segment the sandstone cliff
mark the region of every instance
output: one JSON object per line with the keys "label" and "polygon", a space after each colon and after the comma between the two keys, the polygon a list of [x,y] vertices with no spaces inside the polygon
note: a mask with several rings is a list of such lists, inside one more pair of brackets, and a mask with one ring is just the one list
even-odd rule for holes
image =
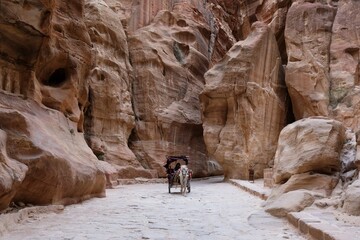
{"label": "sandstone cliff", "polygon": [[239,41],[233,46],[222,60],[206,73],[206,86],[202,94],[204,137],[209,153],[221,162],[227,177],[247,179],[249,169],[254,169],[257,177],[262,175],[262,170],[267,167],[269,160],[274,156],[277,145],[278,136],[285,123],[285,99],[286,95],[284,82],[281,76],[281,60],[274,34],[266,24],[260,23],[255,23],[249,36],[243,41]]}
{"label": "sandstone cliff", "polygon": [[[317,188],[310,181],[321,181],[329,196],[336,182],[341,181],[345,187],[355,181],[342,200],[348,212],[356,211],[357,178],[360,155],[356,153],[358,139],[359,85],[359,2],[354,0],[327,1],[321,0],[312,1],[266,0],[262,1],[208,0],[84,0],[78,1],[44,0],[2,0],[0,4],[0,137],[1,142],[0,167],[0,210],[13,201],[41,204],[56,202],[71,203],[92,196],[103,196],[105,185],[122,178],[166,176],[162,166],[166,155],[190,155],[190,165],[196,177],[225,173],[225,177],[248,178],[249,169],[255,170],[255,178],[262,177],[264,168],[274,165],[276,182],[280,185],[275,197],[287,192],[300,182],[309,188]],[[313,199],[306,193],[299,193],[310,205]],[[287,157],[288,152],[297,152],[296,156]],[[301,141],[311,141],[310,145]]]}

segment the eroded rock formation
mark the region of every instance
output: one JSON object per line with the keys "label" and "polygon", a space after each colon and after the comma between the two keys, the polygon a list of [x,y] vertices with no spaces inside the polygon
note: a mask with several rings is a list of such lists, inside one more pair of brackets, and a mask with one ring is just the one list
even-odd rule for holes
{"label": "eroded rock formation", "polygon": [[274,161],[274,181],[277,185],[274,188],[266,203],[265,210],[275,216],[284,217],[288,212],[295,211],[301,211],[306,207],[310,206],[314,203],[315,197],[325,198],[331,195],[339,180],[341,165],[340,155],[345,141],[345,129],[340,122],[325,118],[313,117],[297,121],[285,127],[281,132],[279,138],[279,142]]}
{"label": "eroded rock formation", "polygon": [[326,3],[322,1],[309,2],[297,1],[292,4],[287,15],[285,34],[285,39],[287,46],[288,63],[286,67],[286,82],[292,102],[294,114],[297,119],[312,116],[328,116],[344,123],[346,127],[350,127],[355,131],[359,131],[359,125],[356,117],[359,107],[359,88],[358,84],[359,74],[359,53],[360,45],[358,39],[359,29],[355,27],[360,20],[358,12],[360,7],[359,1],[344,0],[339,2],[331,1]]}
{"label": "eroded rock formation", "polygon": [[248,169],[253,168],[256,176],[261,176],[263,170],[273,158],[277,144],[278,136],[285,123],[285,90],[283,80],[280,76],[281,61],[274,34],[268,26],[259,22],[253,25],[253,31],[246,40],[238,42],[233,46],[222,60],[206,73],[206,85],[201,97],[203,108],[203,115],[204,137],[209,154],[213,155],[223,166],[226,177],[237,178],[248,178]]}
{"label": "eroded rock formation", "polygon": [[24,100],[16,96],[1,93],[0,98],[1,106],[0,110],[1,132],[2,140],[1,171],[11,175],[12,181],[6,175],[2,176],[0,183],[1,189],[5,190],[2,194],[6,201],[2,202],[1,206],[7,205],[11,201],[18,201],[35,204],[43,204],[54,203],[67,204],[77,202],[95,196],[105,196],[105,176],[101,165],[85,142],[83,134],[76,131],[77,125],[66,117],[60,112],[42,107],[37,103],[31,100]]}
{"label": "eroded rock formation", "polygon": [[[249,169],[255,169],[255,178],[261,177],[263,169],[274,164],[275,182],[282,185],[271,195],[275,208],[279,209],[275,199],[285,195],[290,199],[293,194],[302,199],[282,212],[300,210],[314,202],[313,197],[329,196],[337,183],[341,192],[334,201],[348,213],[357,213],[358,172],[360,167],[359,141],[359,102],[359,2],[354,0],[326,1],[253,0],[247,1],[219,0],[156,0],[150,1],[120,0],[43,1],[39,0],[25,1],[2,0],[0,6],[0,208],[5,208],[12,200],[43,204],[57,202],[75,202],[91,196],[103,196],[105,184],[124,178],[164,176],[163,163],[166,155],[189,155],[194,176],[205,176],[221,173],[220,161],[227,178],[248,178]],[[328,119],[317,118],[303,119],[312,116],[322,116]],[[284,128],[286,124],[295,120],[299,121]],[[297,191],[301,187],[307,191]]]}
{"label": "eroded rock formation", "polygon": [[214,44],[211,40],[212,30],[205,15],[200,12],[189,3],[183,3],[173,4],[173,11],[165,10],[158,11],[150,25],[141,28],[131,33],[128,41],[131,61],[134,69],[134,78],[132,86],[133,104],[136,120],[136,126],[131,139],[131,148],[138,157],[145,168],[155,169],[164,176],[163,166],[166,155],[183,154],[190,156],[190,166],[193,170],[195,176],[206,176],[210,171],[203,135],[199,95],[204,85],[204,74],[207,70],[210,63]]}
{"label": "eroded rock formation", "polygon": [[105,186],[105,175],[102,167],[84,140],[83,132],[84,110],[88,97],[88,86],[86,80],[93,62],[90,39],[82,17],[83,11],[83,2],[39,1],[1,1],[0,14],[0,57],[1,102],[2,156],[2,172],[7,169],[7,175],[13,171],[12,180],[5,176],[5,180],[0,182],[1,188],[6,190],[1,193],[1,208],[6,207],[10,201],[20,201],[39,204],[54,203],[67,203],[76,202],[92,196],[104,196]]}
{"label": "eroded rock formation", "polygon": [[331,174],[335,172],[339,172],[341,168],[340,153],[343,147],[345,136],[345,127],[339,122],[334,120],[323,118],[315,118],[314,117],[300,120],[292,124],[288,125],[282,130],[279,138],[279,142],[274,161],[274,177],[275,183],[280,183],[289,179],[292,175],[309,172],[314,172]]}
{"label": "eroded rock formation", "polygon": [[334,21],[332,31],[332,38],[330,46],[330,77],[331,81],[330,88],[330,96],[332,113],[335,119],[343,122],[346,126],[351,128],[355,131],[360,130],[360,123],[358,118],[360,106],[359,104],[360,82],[360,30],[359,26],[360,22],[360,15],[358,14],[360,10],[360,1],[346,0],[340,1]]}
{"label": "eroded rock formation", "polygon": [[329,6],[319,3],[309,3],[295,2],[291,7],[287,15],[285,34],[285,38],[287,45],[288,59],[288,63],[286,67],[286,82],[292,102],[294,115],[298,119],[313,116],[328,116],[329,96],[330,81],[329,80],[329,62],[330,52],[328,51],[331,40],[331,30],[336,10],[334,7]]}
{"label": "eroded rock formation", "polygon": [[143,169],[133,152],[128,148],[128,139],[135,124],[135,118],[132,106],[131,98],[132,68],[129,61],[129,54],[126,36],[118,14],[111,9],[105,2],[97,1],[86,1],[85,10],[85,21],[92,43],[92,53],[94,60],[94,64],[88,79],[89,87],[89,105],[86,112],[85,123],[86,139],[89,145],[99,160],[105,161],[111,163],[119,172],[119,177],[132,177],[136,176],[151,177],[156,175]]}

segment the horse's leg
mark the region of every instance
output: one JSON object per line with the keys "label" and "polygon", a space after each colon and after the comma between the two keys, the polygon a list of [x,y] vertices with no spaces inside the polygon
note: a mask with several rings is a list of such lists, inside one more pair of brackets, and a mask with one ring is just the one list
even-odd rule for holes
{"label": "horse's leg", "polygon": [[185,176],[182,175],[180,184],[181,186],[181,194],[184,195],[184,184]]}
{"label": "horse's leg", "polygon": [[185,197],[186,193],[186,175],[184,175],[182,179],[181,187],[182,191],[182,195],[184,195]]}
{"label": "horse's leg", "polygon": [[186,190],[187,180],[187,176],[185,176],[184,179],[183,186],[184,184],[183,189],[184,187],[184,191],[183,195],[186,196]]}

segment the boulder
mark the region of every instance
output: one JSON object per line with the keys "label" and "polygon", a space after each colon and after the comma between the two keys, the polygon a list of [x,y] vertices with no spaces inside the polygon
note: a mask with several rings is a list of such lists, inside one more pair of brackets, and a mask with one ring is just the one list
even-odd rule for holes
{"label": "boulder", "polygon": [[307,190],[313,194],[311,195],[317,196],[322,198],[329,197],[339,181],[338,175],[331,176],[323,174],[313,173],[315,174],[309,173],[303,173],[301,174],[296,174],[291,176],[289,180],[285,183],[280,185],[275,186],[272,191],[268,198],[267,202],[269,203],[274,201],[280,198],[286,193],[293,191],[300,190]]}
{"label": "boulder", "polygon": [[288,125],[281,131],[274,161],[274,179],[275,183],[279,183],[287,181],[292,175],[309,172],[314,172],[318,173],[331,174],[335,172],[339,172],[341,168],[340,155],[345,139],[345,129],[342,123],[332,119],[317,117],[311,117],[300,120]]}
{"label": "boulder", "polygon": [[246,40],[237,42],[219,62],[205,74],[206,84],[201,96],[204,137],[208,153],[221,163],[226,177],[248,179],[248,169],[255,169],[255,177],[261,177],[264,169],[273,158],[275,153],[279,134],[285,123],[286,109],[285,102],[286,94],[283,79],[279,77],[281,70],[281,61],[275,37],[271,30],[266,24],[258,22],[252,26],[252,32]]}
{"label": "boulder", "polygon": [[284,194],[278,199],[265,206],[265,211],[276,217],[286,217],[287,213],[292,212],[297,212],[301,211],[307,207],[311,206],[315,200],[311,193],[301,190],[298,190],[294,191],[288,192]]}
{"label": "boulder", "polygon": [[343,207],[343,211],[349,215],[360,216],[360,181],[359,179],[355,181],[346,189],[345,194],[344,202]]}

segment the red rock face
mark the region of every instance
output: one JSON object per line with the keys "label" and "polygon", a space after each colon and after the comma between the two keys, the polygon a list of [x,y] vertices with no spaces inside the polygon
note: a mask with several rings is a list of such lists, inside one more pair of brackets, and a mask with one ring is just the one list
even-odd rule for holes
{"label": "red rock face", "polygon": [[90,39],[82,17],[83,13],[83,2],[47,1],[24,1],[20,3],[9,1],[2,1],[0,11],[1,20],[0,27],[1,42],[0,47],[0,63],[1,69],[0,80],[2,89],[0,115],[2,142],[1,171],[5,177],[1,177],[0,186],[5,192],[1,198],[0,208],[6,207],[10,201],[20,201],[37,204],[77,202],[92,196],[104,196],[105,174],[94,155],[84,140],[83,132],[84,110],[88,96],[88,85],[86,80],[93,62]]}
{"label": "red rock face", "polygon": [[131,102],[131,67],[129,61],[129,55],[125,32],[119,19],[117,14],[107,6],[94,1],[89,1],[85,6],[85,23],[91,39],[92,45],[92,55],[95,60],[87,80],[89,84],[89,105],[87,109],[85,120],[86,137],[89,145],[99,159],[118,165],[125,165],[140,166],[134,155],[127,145],[128,139],[135,122]]}
{"label": "red rock face", "polygon": [[132,149],[139,158],[143,160],[142,164],[153,169],[157,169],[159,173],[164,174],[163,164],[166,155],[182,154],[189,155],[192,160],[189,165],[194,171],[194,176],[204,176],[208,174],[207,165],[206,149],[203,139],[200,110],[199,94],[203,87],[204,82],[203,75],[208,69],[210,59],[209,50],[211,30],[207,25],[206,19],[197,11],[187,6],[183,6],[181,13],[164,10],[158,13],[151,24],[130,34],[129,43],[130,56],[134,72],[134,79],[132,87],[133,98],[136,121],[136,127],[131,142]]}
{"label": "red rock face", "polygon": [[285,123],[285,93],[283,83],[283,79],[279,78],[280,68],[280,56],[277,48],[275,36],[267,25],[262,23],[253,24],[253,30],[246,40],[238,42],[233,46],[222,60],[206,73],[206,85],[201,97],[203,108],[203,115],[204,137],[209,153],[219,160],[224,168],[225,177],[248,179],[248,169],[255,169],[255,176],[260,177],[275,153],[278,136]]}
{"label": "red rock face", "polygon": [[293,111],[296,119],[312,116],[328,116],[329,96],[330,81],[328,72],[329,66],[329,47],[331,40],[331,27],[335,16],[336,8],[318,3],[304,3],[296,2],[291,7],[288,13],[286,23],[285,38],[287,45],[288,59],[288,63],[286,67],[286,82],[293,105]]}
{"label": "red rock face", "polygon": [[1,171],[13,172],[12,181],[8,179],[0,182],[2,189],[12,182],[11,191],[4,193],[9,197],[1,206],[7,205],[11,201],[18,201],[36,204],[61,203],[66,204],[80,201],[93,196],[104,196],[105,178],[104,172],[92,152],[87,146],[82,133],[76,132],[76,123],[72,122],[61,113],[55,110],[45,109],[32,100],[24,100],[15,96],[2,93],[0,97],[1,106],[0,113],[2,132],[2,160]]}
{"label": "red rock face", "polygon": [[310,116],[329,116],[345,123],[346,126],[351,128],[356,131],[359,130],[359,124],[356,116],[358,111],[358,107],[359,51],[359,45],[358,40],[359,29],[355,27],[359,21],[359,16],[358,11],[360,4],[356,1],[340,1],[338,5],[330,5],[319,2],[311,3],[304,3],[299,1],[293,4],[288,12],[286,25],[285,36],[287,44],[288,62],[286,69],[286,81],[293,105],[295,119],[299,119]]}
{"label": "red rock face", "polygon": [[[352,0],[303,2],[264,0],[237,1],[233,0],[139,0],[31,1],[15,1],[5,0],[0,2],[0,209],[5,208],[12,200],[36,203],[69,202],[103,194],[105,184],[123,178],[164,176],[163,162],[166,155],[189,155],[194,176],[206,176],[223,173],[217,162],[221,162],[226,177],[248,178],[248,169],[255,168],[255,177],[261,177],[263,169],[272,164],[280,132],[292,115],[298,120],[310,116],[323,116],[338,120],[354,131],[358,131],[359,93],[359,2]],[[282,69],[285,69],[285,83]]]}
{"label": "red rock face", "polygon": [[351,128],[356,131],[360,130],[359,113],[359,101],[360,61],[360,44],[359,40],[360,30],[359,26],[360,22],[360,18],[359,14],[360,4],[358,1],[340,1],[334,21],[332,31],[332,39],[330,47],[330,77],[331,81],[330,88],[330,95],[332,114],[334,118],[344,122],[346,126]]}

